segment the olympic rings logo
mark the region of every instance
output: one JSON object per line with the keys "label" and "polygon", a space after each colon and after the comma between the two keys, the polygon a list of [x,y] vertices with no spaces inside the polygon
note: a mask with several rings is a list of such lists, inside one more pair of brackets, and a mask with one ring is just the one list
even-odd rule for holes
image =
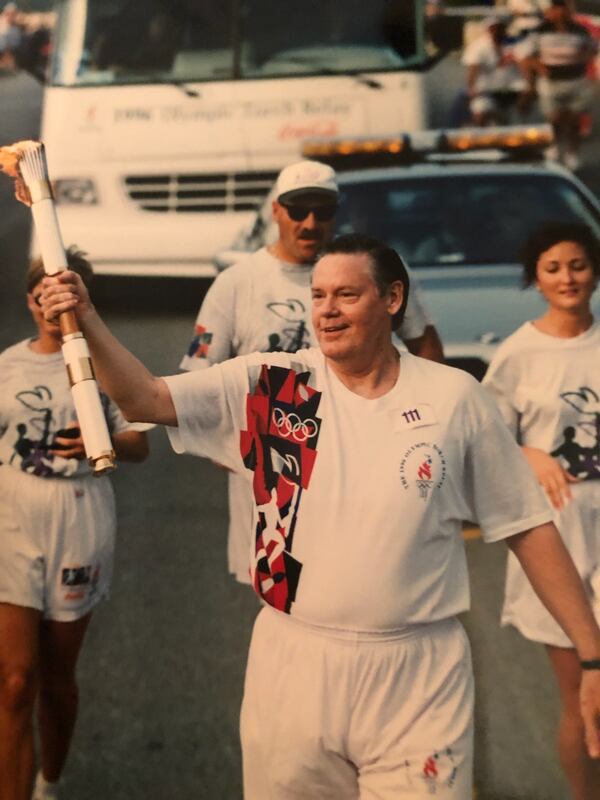
{"label": "olympic rings logo", "polygon": [[318,434],[318,426],[315,420],[311,418],[303,420],[295,413],[287,413],[279,408],[274,408],[272,417],[273,422],[279,433],[284,438],[292,438],[297,442],[301,443],[313,438]]}

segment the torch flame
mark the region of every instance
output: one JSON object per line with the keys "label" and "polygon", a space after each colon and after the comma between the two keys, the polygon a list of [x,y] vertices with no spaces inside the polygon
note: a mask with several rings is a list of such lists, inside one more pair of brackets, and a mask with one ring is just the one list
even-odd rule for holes
{"label": "torch flame", "polygon": [[21,173],[20,163],[25,151],[35,146],[39,146],[39,143],[28,140],[23,140],[10,145],[0,147],[0,171],[2,171],[15,181],[15,195],[18,200],[28,206],[32,205],[31,195]]}

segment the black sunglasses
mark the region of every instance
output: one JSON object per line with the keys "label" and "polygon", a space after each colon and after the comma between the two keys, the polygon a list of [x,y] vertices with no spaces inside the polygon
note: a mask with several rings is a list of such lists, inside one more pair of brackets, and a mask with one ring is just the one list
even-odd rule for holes
{"label": "black sunglasses", "polygon": [[313,212],[316,222],[327,222],[332,220],[337,210],[337,204],[334,203],[330,204],[313,206],[298,204],[288,204],[279,202],[285,208],[290,219],[296,222],[300,222],[306,219]]}

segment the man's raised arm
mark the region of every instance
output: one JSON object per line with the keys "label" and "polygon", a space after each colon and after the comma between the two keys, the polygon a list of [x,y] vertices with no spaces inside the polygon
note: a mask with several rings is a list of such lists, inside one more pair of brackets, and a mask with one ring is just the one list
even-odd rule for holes
{"label": "man's raised arm", "polygon": [[177,417],[170,393],[164,380],[151,374],[143,364],[116,339],[101,319],[91,302],[88,292],[81,279],[76,273],[67,270],[55,276],[44,278],[41,305],[45,318],[51,322],[60,312],[74,310],[89,347],[95,371],[103,389],[119,407],[127,420],[133,422],[150,422],[173,426],[177,426]]}

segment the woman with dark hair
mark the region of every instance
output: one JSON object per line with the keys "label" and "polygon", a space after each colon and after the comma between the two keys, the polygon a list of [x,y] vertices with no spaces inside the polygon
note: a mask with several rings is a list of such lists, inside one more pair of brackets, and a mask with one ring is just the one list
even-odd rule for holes
{"label": "woman with dark hair", "polygon": [[[500,346],[483,381],[494,396],[505,419],[517,439],[531,467],[555,509],[555,521],[582,578],[598,618],[600,612],[600,324],[594,320],[589,304],[600,275],[600,245],[589,228],[578,223],[551,223],[539,228],[526,243],[522,253],[524,287],[536,286],[548,305],[540,318],[525,323]],[[558,735],[559,755],[575,800],[597,800],[600,796],[600,764],[587,755],[578,701],[582,669],[600,669],[600,662],[580,662],[571,642],[540,603],[516,559],[510,554],[501,624],[513,624],[526,638],[545,644],[557,681],[562,703]]]}
{"label": "woman with dark hair", "polygon": [[[27,304],[38,333],[0,353],[0,611],[0,797],[6,800],[30,800],[34,775],[34,707],[37,701],[41,761],[32,800],[55,800],[59,778],[65,763],[77,714],[78,696],[75,673],[77,661],[94,607],[109,593],[116,522],[112,487],[109,478],[91,476],[61,354],[61,334],[58,324],[44,320],[40,305],[41,283],[45,274],[41,260],[33,261],[27,274]],[[148,453],[146,435],[138,426],[127,423],[116,407],[104,394],[102,398],[117,459],[141,462]],[[89,283],[93,272],[83,253],[69,249],[68,266]]]}

